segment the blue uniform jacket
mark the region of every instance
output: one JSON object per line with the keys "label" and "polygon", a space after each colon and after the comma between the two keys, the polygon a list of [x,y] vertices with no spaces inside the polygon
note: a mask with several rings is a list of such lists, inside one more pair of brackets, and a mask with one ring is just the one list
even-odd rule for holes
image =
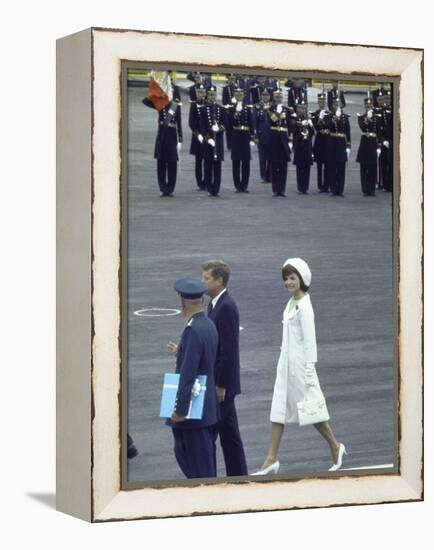
{"label": "blue uniform jacket", "polygon": [[[154,159],[163,160],[169,162],[174,162],[178,160],[177,144],[182,141],[183,137],[182,130],[182,125],[181,108],[175,101],[158,111],[158,127],[154,151]],[[155,110],[155,106],[146,97],[143,101],[143,104]],[[170,110],[174,111],[175,107],[176,109],[173,115]]]}
{"label": "blue uniform jacket", "polygon": [[190,150],[190,154],[195,155],[203,156],[203,144],[200,143],[197,137],[200,133],[200,113],[202,106],[203,108],[204,103],[193,102],[190,107],[189,118],[189,126],[192,131],[192,134]]}
{"label": "blue uniform jacket", "polygon": [[329,131],[326,127],[325,118],[321,119],[319,117],[321,109],[317,109],[312,115],[312,120],[314,127],[316,131],[313,148],[313,152],[315,160],[315,162],[321,163],[325,163],[327,159],[327,151],[328,137]]}
{"label": "blue uniform jacket", "polygon": [[250,141],[254,139],[255,135],[255,131],[253,121],[252,110],[245,102],[240,113],[236,109],[236,105],[228,109],[228,125],[232,135],[231,154],[231,160],[250,160],[251,158]]}
{"label": "blue uniform jacket", "polygon": [[375,115],[370,119],[367,118],[366,114],[358,115],[358,123],[362,133],[357,155],[356,162],[364,164],[377,165],[377,149],[380,145],[379,144],[381,129],[381,118]]}
{"label": "blue uniform jacket", "polygon": [[298,119],[295,126],[294,133],[294,153],[293,164],[300,166],[310,166],[313,162],[313,154],[312,139],[314,135],[314,130],[313,125],[301,126],[301,119]]}
{"label": "blue uniform jacket", "polygon": [[277,113],[276,106],[274,103],[270,110],[270,161],[278,163],[287,162],[291,161],[291,154],[289,146],[289,140],[292,139],[292,134],[293,128],[291,114],[288,107],[283,106],[282,113]]}
{"label": "blue uniform jacket", "polygon": [[239,313],[236,303],[226,290],[220,297],[216,305],[209,314],[209,318],[213,321],[217,329],[218,335],[218,349],[215,367],[215,377],[216,385],[226,389],[226,397],[229,398],[241,393],[240,380],[239,336]]}
{"label": "blue uniform jacket", "polygon": [[[347,161],[346,148],[350,146],[351,142],[351,132],[349,118],[347,114],[342,114],[340,118],[336,117],[333,113],[325,117],[325,125],[329,132],[329,138],[327,142],[328,149],[327,152],[327,160],[330,162],[342,163]],[[337,137],[336,134],[340,134]]]}
{"label": "blue uniform jacket", "polygon": [[176,429],[188,429],[201,428],[214,425],[217,421],[217,401],[214,372],[218,342],[218,337],[215,325],[202,311],[192,316],[184,330],[178,348],[176,364],[176,373],[181,374],[175,404],[175,411],[178,415],[186,416],[188,412],[193,384],[198,375],[206,375],[207,379],[203,415],[201,420],[187,420],[174,424],[169,418],[166,423]]}
{"label": "blue uniform jacket", "polygon": [[268,112],[271,107],[270,102],[266,107],[264,103],[261,101],[255,105],[253,111],[253,120],[256,134],[260,144],[269,145],[271,138],[270,133],[270,121]]}
{"label": "blue uniform jacket", "polygon": [[[222,106],[216,103],[212,104],[207,102],[201,109],[200,116],[200,130],[205,139],[203,146],[204,159],[209,160],[213,160],[214,154],[218,156],[214,160],[223,161],[224,159],[224,145],[223,136],[227,126],[227,120],[226,109]],[[215,132],[211,129],[215,122],[219,127],[219,131]],[[216,144],[215,147],[211,146],[208,142],[209,139],[214,139]]]}

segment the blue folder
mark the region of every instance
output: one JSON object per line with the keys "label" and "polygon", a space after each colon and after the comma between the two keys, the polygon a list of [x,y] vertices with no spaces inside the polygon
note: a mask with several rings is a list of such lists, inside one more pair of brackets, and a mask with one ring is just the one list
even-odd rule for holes
{"label": "blue folder", "polygon": [[[180,375],[176,373],[165,373],[160,410],[160,417],[166,418],[170,418],[175,408],[175,401],[178,388]],[[188,413],[186,417],[188,419],[202,419],[207,377],[206,375],[198,375],[194,384]],[[194,394],[198,392],[198,396]]]}

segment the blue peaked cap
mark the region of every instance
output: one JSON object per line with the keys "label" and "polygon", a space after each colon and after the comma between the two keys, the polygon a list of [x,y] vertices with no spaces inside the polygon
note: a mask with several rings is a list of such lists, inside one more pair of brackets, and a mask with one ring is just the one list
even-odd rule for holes
{"label": "blue peaked cap", "polygon": [[200,299],[207,290],[208,286],[200,281],[200,280],[192,278],[181,278],[176,281],[174,285],[174,289],[185,299]]}

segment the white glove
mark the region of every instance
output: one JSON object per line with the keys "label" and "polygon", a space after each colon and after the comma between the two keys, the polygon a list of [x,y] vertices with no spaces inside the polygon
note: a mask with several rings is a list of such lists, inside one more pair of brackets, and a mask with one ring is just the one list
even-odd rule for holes
{"label": "white glove", "polygon": [[231,100],[231,101],[233,104],[237,103],[237,101],[234,96]]}
{"label": "white glove", "polygon": [[277,113],[280,113],[278,114],[282,113],[283,108],[282,104],[278,104],[276,109]]}
{"label": "white glove", "polygon": [[350,148],[346,148],[347,159],[349,160],[351,150]]}
{"label": "white glove", "polygon": [[377,148],[376,152],[377,150],[377,156],[379,157],[381,154],[381,148]]}
{"label": "white glove", "polygon": [[320,119],[322,120],[325,116],[325,110],[321,110],[319,116]]}
{"label": "white glove", "polygon": [[383,142],[384,147],[389,148],[390,144],[389,141],[386,140],[384,141]]}
{"label": "white glove", "polygon": [[341,109],[337,109],[336,114],[337,117],[340,117],[342,113]]}
{"label": "white glove", "polygon": [[315,379],[314,374],[315,372],[314,363],[307,363],[306,365],[304,379],[306,387],[307,386],[314,386],[315,384]]}
{"label": "white glove", "polygon": [[242,103],[240,102],[238,102],[236,107],[236,111],[239,112],[241,112],[243,108]]}
{"label": "white glove", "polygon": [[255,142],[253,141],[251,141],[249,142],[251,147],[253,148],[255,146]]}
{"label": "white glove", "polygon": [[290,150],[292,153],[293,147],[293,142],[291,141],[290,140],[289,145]]}
{"label": "white glove", "polygon": [[213,139],[209,139],[208,142],[209,145],[213,147],[215,147],[215,141]]}
{"label": "white glove", "polygon": [[308,121],[307,120],[303,120],[301,123],[303,127],[306,127],[308,125]]}
{"label": "white glove", "polygon": [[180,152],[182,148],[182,143],[180,142],[177,143],[177,148],[178,152]]}
{"label": "white glove", "polygon": [[212,127],[212,129],[214,132],[218,132],[219,130],[219,126],[216,124],[215,123]]}
{"label": "white glove", "polygon": [[373,112],[371,108],[367,113],[367,118],[370,119],[373,117]]}
{"label": "white glove", "polygon": [[203,134],[198,134],[197,138],[200,143],[203,143],[204,139],[202,135]]}
{"label": "white glove", "polygon": [[311,128],[313,125],[312,121],[310,118],[308,121],[308,124]]}

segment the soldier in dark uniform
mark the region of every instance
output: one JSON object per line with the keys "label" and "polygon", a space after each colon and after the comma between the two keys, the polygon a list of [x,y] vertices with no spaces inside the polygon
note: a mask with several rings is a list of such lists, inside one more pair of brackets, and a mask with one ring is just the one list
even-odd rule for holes
{"label": "soldier in dark uniform", "polygon": [[269,88],[264,87],[261,96],[261,101],[253,107],[253,119],[258,147],[258,151],[260,171],[260,175],[262,183],[267,183],[271,181],[270,158],[270,145],[271,137],[269,113],[271,108]]}
{"label": "soldier in dark uniform", "polygon": [[379,161],[379,188],[381,188],[388,192],[393,192],[393,116],[391,98],[392,100],[392,94],[391,90],[387,90],[385,94],[379,94],[377,98],[379,103],[380,109],[378,112],[381,122],[380,136],[381,150]]}
{"label": "soldier in dark uniform", "polygon": [[332,87],[327,93],[327,100],[328,108],[331,112],[333,103],[337,99],[339,99],[340,105],[341,108],[345,108],[346,104],[345,97],[343,90],[339,89],[339,80],[332,80]]}
{"label": "soldier in dark uniform", "polygon": [[293,164],[296,165],[297,188],[299,194],[308,194],[310,174],[310,169],[313,162],[313,155],[312,140],[315,133],[312,120],[307,115],[307,105],[304,100],[300,100],[296,107],[295,125],[293,134],[294,152]]}
{"label": "soldier in dark uniform", "polygon": [[[158,111],[158,128],[154,152],[154,158],[157,159],[157,174],[160,193],[160,197],[173,197],[173,193],[175,188],[177,175],[177,164],[179,159],[178,154],[183,140],[181,116],[181,108],[175,101],[171,101],[167,106]],[[155,109],[154,104],[148,98],[144,98],[143,103],[147,106]]]}
{"label": "soldier in dark uniform", "polygon": [[296,105],[302,101],[307,105],[308,101],[307,90],[305,81],[302,79],[296,79],[292,80],[288,80],[285,82],[285,86],[288,87],[288,100],[287,102],[292,112],[295,112]]}
{"label": "soldier in dark uniform", "polygon": [[273,197],[281,196],[285,197],[288,163],[291,159],[292,141],[292,132],[293,128],[291,118],[290,109],[282,104],[282,93],[281,89],[277,89],[274,93],[274,102],[270,110],[270,155],[271,177]]}
{"label": "soldier in dark uniform", "polygon": [[348,162],[351,148],[351,132],[349,120],[349,116],[343,113],[338,98],[333,100],[331,113],[325,117],[325,125],[329,132],[327,156],[328,172],[328,180],[332,196],[344,196],[345,174],[346,163]]}
{"label": "soldier in dark uniform", "polygon": [[251,148],[254,145],[255,133],[253,122],[252,109],[244,101],[244,91],[240,88],[235,89],[235,96],[236,102],[232,107],[228,109],[228,123],[232,136],[231,156],[232,162],[232,172],[235,192],[248,192],[248,187],[250,172]]}
{"label": "soldier in dark uniform", "polygon": [[189,126],[192,131],[192,136],[191,140],[190,153],[195,156],[195,174],[198,190],[204,190],[206,189],[204,177],[204,147],[203,143],[204,139],[201,133],[201,110],[205,104],[206,90],[204,86],[201,83],[197,88],[196,92],[197,96],[197,100],[190,103]]}
{"label": "soldier in dark uniform", "polygon": [[329,192],[328,176],[327,169],[327,157],[328,137],[329,131],[325,125],[325,118],[328,113],[325,108],[326,94],[322,92],[318,94],[318,109],[312,113],[312,121],[316,132],[314,140],[313,151],[314,158],[317,168],[317,181],[318,191],[321,193],[325,193]]}
{"label": "soldier in dark uniform", "polygon": [[[182,311],[187,320],[181,339],[176,351],[176,371],[180,376],[174,410],[171,417],[166,423],[172,427],[174,439],[174,452],[178,465],[187,478],[207,478],[216,476],[215,441],[215,426],[218,420],[217,411],[217,399],[214,372],[218,341],[217,331],[213,322],[206,317],[203,308],[203,295],[208,287],[197,279],[180,279],[175,282],[175,290],[180,294]],[[207,375],[205,397],[202,418],[197,420],[187,419],[192,394],[193,386],[198,375]]]}
{"label": "soldier in dark uniform", "polygon": [[170,71],[169,74],[171,78],[172,95],[173,101],[177,103],[180,106],[182,106],[181,95],[181,91],[179,86],[174,82],[173,75],[174,75],[173,71]]}
{"label": "soldier in dark uniform", "polygon": [[382,83],[381,83],[378,88],[372,91],[372,101],[374,109],[381,109],[381,106],[379,100],[379,95],[381,100],[382,100],[385,95],[390,95],[391,97],[391,90],[385,87],[386,86]]}
{"label": "soldier in dark uniform", "polygon": [[227,117],[225,108],[216,102],[216,96],[217,92],[215,86],[211,86],[207,92],[207,99],[204,106],[201,109],[201,116],[200,121],[201,133],[204,138],[204,166],[205,186],[210,196],[218,196],[221,183],[221,165],[224,158],[224,145],[223,136],[227,126]]}
{"label": "soldier in dark uniform", "polygon": [[196,89],[201,83],[202,85],[202,78],[199,72],[192,72],[187,75],[187,78],[193,82],[193,83],[188,89],[190,102],[195,101],[196,101]]}
{"label": "soldier in dark uniform", "polygon": [[[227,110],[231,107],[236,103],[235,94],[235,90],[237,87],[237,78],[235,74],[232,73],[227,76],[228,80],[228,84],[222,87],[222,104]],[[232,136],[230,128],[226,128],[226,137],[227,147],[229,151],[231,150]]]}
{"label": "soldier in dark uniform", "polygon": [[258,76],[251,88],[250,96],[252,105],[258,104],[261,100],[263,91],[267,89],[267,91],[271,100],[274,91],[276,88],[276,84],[269,80],[264,76]]}
{"label": "soldier in dark uniform", "polygon": [[373,108],[372,100],[369,97],[364,99],[365,107],[365,114],[358,114],[358,123],[362,133],[357,155],[356,162],[360,163],[360,168],[361,188],[364,196],[375,196],[375,192],[377,180],[377,171],[378,157],[381,151],[379,142],[381,129],[380,117],[375,114]]}

